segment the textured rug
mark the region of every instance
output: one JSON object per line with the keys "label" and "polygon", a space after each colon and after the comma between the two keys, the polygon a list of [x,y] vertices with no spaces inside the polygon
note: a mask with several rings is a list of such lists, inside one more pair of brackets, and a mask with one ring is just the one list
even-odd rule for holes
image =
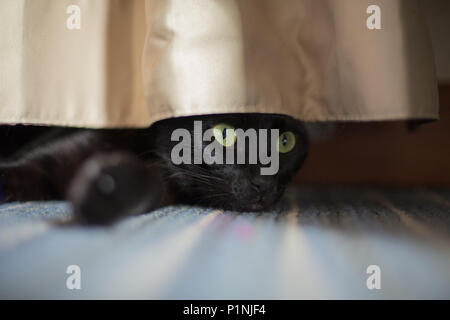
{"label": "textured rug", "polygon": [[[283,200],[274,211],[263,213],[236,213],[204,208],[180,206],[166,207],[148,214],[130,218],[108,228],[58,227],[53,222],[70,218],[70,205],[62,202],[16,203],[0,206],[0,298],[49,298],[72,299],[86,298],[215,299],[253,299],[354,298],[358,299],[423,298],[450,298],[450,190],[408,189],[372,189],[303,187],[289,189]],[[78,266],[81,289],[67,289],[67,279],[72,275],[65,272],[72,265]]]}

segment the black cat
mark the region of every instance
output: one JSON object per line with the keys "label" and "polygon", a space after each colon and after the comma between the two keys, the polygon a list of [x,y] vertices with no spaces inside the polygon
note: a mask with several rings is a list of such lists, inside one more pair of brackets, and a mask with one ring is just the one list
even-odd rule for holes
{"label": "black cat", "polygon": [[[162,206],[175,203],[199,205],[238,211],[258,211],[267,209],[279,199],[288,183],[293,177],[304,161],[308,147],[307,135],[302,123],[288,116],[268,114],[223,114],[175,118],[158,121],[146,129],[105,129],[99,130],[66,128],[4,127],[0,129],[3,150],[12,151],[11,142],[22,143],[30,138],[26,132],[40,136],[0,163],[0,202],[59,199],[67,199],[72,203],[76,222],[86,224],[109,224],[121,217],[143,213]],[[237,148],[237,144],[225,129],[279,129],[277,152],[279,152],[279,169],[275,175],[261,175],[261,169],[265,165],[244,163],[224,164],[188,163],[174,164],[172,151],[179,142],[171,139],[175,129],[184,129],[194,137],[194,121],[201,121],[203,132],[209,128],[219,128],[224,135],[212,137],[212,141],[219,139],[225,154],[227,148]],[[202,140],[200,145],[195,145],[193,138],[189,146],[193,157],[196,148],[205,149],[211,142]],[[268,134],[267,141],[269,147],[273,144]],[[250,146],[247,142],[245,152],[249,152]]]}

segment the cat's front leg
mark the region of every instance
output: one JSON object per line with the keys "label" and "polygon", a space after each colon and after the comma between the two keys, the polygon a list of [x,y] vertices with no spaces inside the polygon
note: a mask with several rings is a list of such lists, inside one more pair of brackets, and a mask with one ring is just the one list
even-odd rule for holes
{"label": "cat's front leg", "polygon": [[123,217],[145,213],[161,206],[165,192],[165,187],[161,170],[157,165],[150,165],[127,153],[121,152],[95,154],[83,163],[72,181],[68,190],[67,198],[72,204],[76,223],[96,225],[103,225],[110,224]]}
{"label": "cat's front leg", "polygon": [[8,202],[19,201],[51,200],[61,199],[61,194],[57,188],[53,185],[51,180],[43,168],[32,162],[14,162],[12,163],[0,163],[0,204]]}

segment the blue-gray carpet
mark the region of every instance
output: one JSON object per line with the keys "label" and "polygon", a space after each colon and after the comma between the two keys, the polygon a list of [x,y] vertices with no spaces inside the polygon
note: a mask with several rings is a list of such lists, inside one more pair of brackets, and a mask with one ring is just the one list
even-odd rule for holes
{"label": "blue-gray carpet", "polygon": [[[129,218],[114,226],[106,228],[58,227],[53,222],[70,218],[70,205],[60,202],[16,203],[0,206],[0,298],[60,298],[64,299],[93,298],[255,299],[358,298],[378,299],[383,298],[450,298],[450,190],[406,189],[374,189],[305,187],[289,189],[280,205],[273,212],[261,213],[237,213],[183,206],[167,207],[145,215]],[[66,267],[77,264],[81,270],[81,290],[69,290],[66,286]],[[370,264],[380,266],[381,289],[368,290],[366,281],[369,276],[365,271]]]}

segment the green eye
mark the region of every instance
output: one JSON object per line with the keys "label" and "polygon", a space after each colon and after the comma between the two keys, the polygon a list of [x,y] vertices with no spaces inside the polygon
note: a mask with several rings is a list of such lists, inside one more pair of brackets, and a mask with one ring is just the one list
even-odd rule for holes
{"label": "green eye", "polygon": [[294,147],[296,142],[295,139],[295,135],[291,131],[287,131],[282,133],[279,137],[278,146],[278,151],[282,153],[287,153],[291,151]]}
{"label": "green eye", "polygon": [[221,123],[214,126],[213,130],[215,139],[222,145],[226,147],[232,146],[236,141],[237,138],[235,132],[234,127],[230,126],[231,125]]}

